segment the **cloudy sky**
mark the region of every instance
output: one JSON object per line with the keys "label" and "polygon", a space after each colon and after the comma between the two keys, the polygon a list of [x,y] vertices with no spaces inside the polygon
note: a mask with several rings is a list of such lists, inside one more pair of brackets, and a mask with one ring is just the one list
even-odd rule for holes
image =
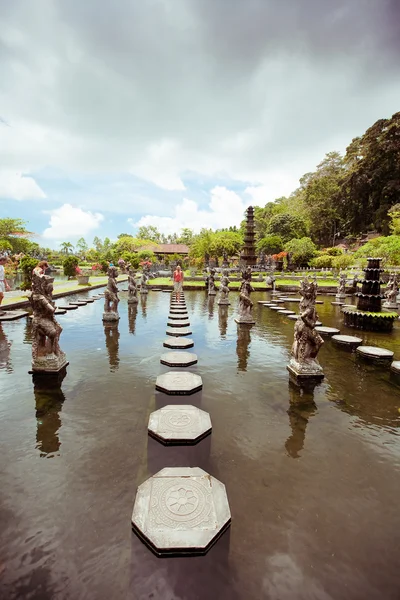
{"label": "cloudy sky", "polygon": [[396,0],[117,0],[0,0],[0,216],[23,217],[41,245],[56,247],[63,240],[73,241],[82,235],[90,242],[95,235],[114,238],[121,232],[134,233],[139,224],[154,224],[167,234],[186,226],[198,230],[203,226],[216,228],[239,223],[248,204],[262,205],[296,189],[299,177],[314,168],[328,150],[344,150],[349,142],[379,118],[389,117],[400,108],[400,2]]}

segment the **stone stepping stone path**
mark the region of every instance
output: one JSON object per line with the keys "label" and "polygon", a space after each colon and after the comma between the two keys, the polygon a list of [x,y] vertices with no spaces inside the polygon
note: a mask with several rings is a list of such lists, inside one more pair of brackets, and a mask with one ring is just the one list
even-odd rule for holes
{"label": "stone stepping stone path", "polygon": [[189,352],[171,352],[165,353],[161,355],[160,360],[161,364],[172,367],[186,367],[191,366],[197,363],[198,359],[196,354]]}
{"label": "stone stepping stone path", "polygon": [[0,322],[5,322],[20,319],[29,315],[28,311],[22,310],[8,310],[10,311],[5,311],[5,314],[0,314]]}
{"label": "stone stepping stone path", "polygon": [[370,346],[359,346],[356,350],[357,355],[367,360],[379,363],[388,363],[392,361],[394,354],[392,351],[382,348]]}
{"label": "stone stepping stone path", "polygon": [[397,373],[395,374],[400,374],[400,361],[393,361],[390,368],[392,372]]}
{"label": "stone stepping stone path", "polygon": [[89,303],[93,303],[95,299],[93,298],[88,298],[84,300],[86,301],[84,302]]}
{"label": "stone stepping stone path", "polygon": [[169,319],[168,318],[167,326],[176,327],[189,327],[190,325],[190,323],[188,319],[175,320]]}
{"label": "stone stepping stone path", "polygon": [[69,304],[67,305],[59,305],[58,308],[59,309],[68,311],[73,310],[77,310],[78,308],[78,306],[76,305]]}
{"label": "stone stepping stone path", "polygon": [[299,315],[297,314],[291,314],[293,315],[288,315],[288,318],[292,320],[297,320],[297,319]]}
{"label": "stone stepping stone path", "polygon": [[362,339],[355,336],[345,335],[333,335],[332,337],[332,341],[341,346],[352,349],[355,349],[363,343]]}
{"label": "stone stepping stone path", "polygon": [[74,302],[70,302],[70,305],[79,307],[80,306],[86,306],[86,301],[76,301]]}
{"label": "stone stepping stone path", "polygon": [[331,301],[331,305],[336,306],[343,306],[344,304],[344,302],[337,301],[333,301],[332,303]]}
{"label": "stone stepping stone path", "polygon": [[295,311],[293,311],[286,309],[280,309],[278,312],[278,314],[289,315],[294,315],[295,313]]}
{"label": "stone stepping stone path", "polygon": [[170,336],[184,336],[191,335],[192,331],[188,328],[183,327],[179,327],[173,328],[175,327],[170,327],[166,329],[166,334]]}
{"label": "stone stepping stone path", "polygon": [[132,529],[157,556],[181,556],[204,555],[231,524],[231,515],[225,487],[221,482],[200,468],[178,467],[171,467],[163,469],[144,482],[138,489],[132,515]]}
{"label": "stone stepping stone path", "polygon": [[212,426],[209,413],[190,405],[168,405],[150,414],[148,426],[148,433],[159,441],[167,445],[185,444],[192,445],[196,444],[212,432]]}
{"label": "stone stepping stone path", "polygon": [[278,311],[281,310],[281,307],[279,306],[273,305],[268,307],[272,310]]}
{"label": "stone stepping stone path", "polygon": [[184,313],[180,314],[179,313],[175,314],[169,314],[168,316],[168,320],[172,319],[173,320],[182,320],[189,317],[187,312]]}
{"label": "stone stepping stone path", "polygon": [[169,395],[190,395],[202,389],[202,377],[192,372],[177,372],[171,371],[166,373],[165,373],[158,376],[156,382],[156,389]]}
{"label": "stone stepping stone path", "polygon": [[317,326],[316,325],[315,330],[322,335],[329,336],[340,334],[340,330],[336,328],[330,327],[321,326]]}
{"label": "stone stepping stone path", "polygon": [[188,349],[193,347],[194,343],[193,339],[187,338],[186,339],[177,337],[172,337],[169,339],[164,340],[163,345],[164,347],[172,349]]}

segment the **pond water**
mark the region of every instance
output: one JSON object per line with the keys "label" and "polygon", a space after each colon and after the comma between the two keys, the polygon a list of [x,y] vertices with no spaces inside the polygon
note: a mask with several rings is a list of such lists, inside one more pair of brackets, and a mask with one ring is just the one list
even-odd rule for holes
{"label": "pond water", "polygon": [[[213,434],[194,447],[165,447],[146,435],[149,413],[175,400],[155,391],[156,375],[169,369],[158,362],[163,350],[170,294],[153,291],[137,308],[128,307],[125,293],[121,293],[119,326],[102,326],[102,300],[58,317],[63,329],[61,344],[70,362],[61,390],[34,385],[28,372],[31,356],[31,324],[23,320],[0,324],[0,439],[1,463],[0,516],[0,597],[7,599],[115,599],[192,600],[201,599],[344,600],[394,600],[400,598],[400,512],[398,507],[400,488],[400,388],[386,369],[358,362],[354,355],[336,347],[327,339],[319,355],[326,376],[324,382],[304,398],[288,381],[287,368],[295,323],[256,303],[269,294],[253,293],[256,323],[250,330],[233,322],[238,293],[231,293],[232,305],[224,312],[202,292],[185,292],[199,363],[189,369],[203,377],[203,391],[188,399],[211,414]],[[232,513],[232,526],[205,557],[158,559],[131,532],[130,520],[137,486],[165,466],[199,466],[225,483]],[[393,349],[400,360],[400,334],[397,323],[393,334],[360,333],[367,343]],[[317,311],[324,326],[341,324],[340,312],[327,297]],[[341,332],[355,334],[341,326]],[[299,305],[286,304],[297,311]]]}

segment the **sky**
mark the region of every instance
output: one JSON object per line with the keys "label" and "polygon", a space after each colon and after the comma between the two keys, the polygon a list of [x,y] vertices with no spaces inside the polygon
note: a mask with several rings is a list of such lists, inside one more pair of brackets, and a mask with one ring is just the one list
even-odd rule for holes
{"label": "sky", "polygon": [[349,142],[380,118],[388,118],[400,109],[400,2],[396,0],[117,0],[16,0],[0,3],[0,217],[22,217],[40,245],[55,248],[63,241],[74,241],[83,236],[90,244],[94,236],[115,238],[119,233],[135,234],[140,225],[154,225],[167,235],[188,226],[198,232],[203,227],[221,228],[239,224],[248,205],[264,205],[295,190],[302,175],[314,169],[328,151],[344,151]]}

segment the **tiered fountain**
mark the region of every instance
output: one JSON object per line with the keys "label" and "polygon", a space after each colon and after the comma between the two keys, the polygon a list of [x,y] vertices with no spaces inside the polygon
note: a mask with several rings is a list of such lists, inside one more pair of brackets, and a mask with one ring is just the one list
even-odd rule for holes
{"label": "tiered fountain", "polygon": [[389,312],[383,312],[381,309],[381,301],[384,297],[381,293],[381,283],[380,276],[383,270],[380,266],[381,258],[368,258],[368,264],[364,271],[365,275],[365,279],[361,281],[362,285],[361,291],[356,294],[358,301],[356,310],[347,308],[343,310],[344,318],[344,322],[346,326],[371,331],[391,331],[393,327],[393,323],[398,317],[397,313]]}

